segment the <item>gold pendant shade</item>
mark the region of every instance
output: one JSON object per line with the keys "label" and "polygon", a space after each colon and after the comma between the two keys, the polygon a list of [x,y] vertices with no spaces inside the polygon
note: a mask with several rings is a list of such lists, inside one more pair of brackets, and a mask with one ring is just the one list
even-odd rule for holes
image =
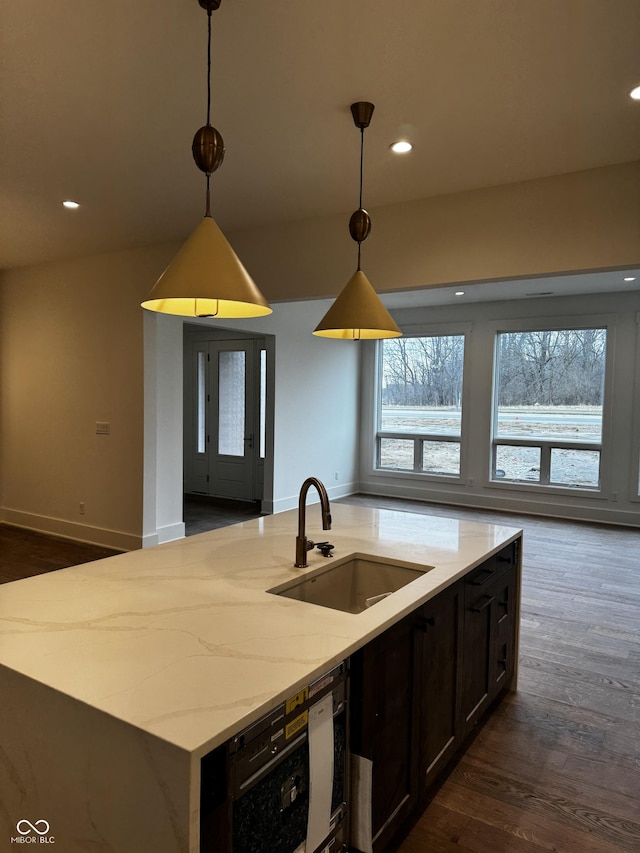
{"label": "gold pendant shade", "polygon": [[377,339],[398,337],[403,334],[379,298],[363,271],[357,270],[345,286],[314,332],[316,336],[349,340]]}
{"label": "gold pendant shade", "polygon": [[268,315],[272,310],[212,217],[205,216],[160,277],[142,307],[158,312],[189,317],[244,318]]}

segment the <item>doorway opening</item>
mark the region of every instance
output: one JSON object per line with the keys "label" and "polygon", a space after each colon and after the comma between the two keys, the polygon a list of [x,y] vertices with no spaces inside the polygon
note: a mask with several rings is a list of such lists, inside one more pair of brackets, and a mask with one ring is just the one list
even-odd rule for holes
{"label": "doorway opening", "polygon": [[184,324],[184,514],[186,535],[235,523],[261,514],[265,491],[265,474],[271,471],[273,420],[270,388],[273,347],[265,336],[252,336],[248,333]]}

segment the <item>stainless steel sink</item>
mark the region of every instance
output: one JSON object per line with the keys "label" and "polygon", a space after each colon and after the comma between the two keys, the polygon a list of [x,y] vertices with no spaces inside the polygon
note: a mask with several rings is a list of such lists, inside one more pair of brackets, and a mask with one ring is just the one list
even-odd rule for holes
{"label": "stainless steel sink", "polygon": [[355,554],[308,573],[304,577],[289,581],[266,591],[297,600],[351,613],[359,613],[415,580],[422,578],[433,566],[413,567],[391,561],[375,556]]}

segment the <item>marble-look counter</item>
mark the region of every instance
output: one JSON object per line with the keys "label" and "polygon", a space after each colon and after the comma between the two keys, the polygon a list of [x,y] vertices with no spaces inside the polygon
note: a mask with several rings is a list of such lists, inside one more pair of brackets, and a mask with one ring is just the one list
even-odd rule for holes
{"label": "marble-look counter", "polygon": [[[67,840],[63,850],[197,851],[199,758],[358,648],[519,535],[513,528],[340,504],[333,507],[333,531],[322,534],[317,505],[307,510],[307,533],[311,538],[332,540],[337,558],[353,553],[370,554],[413,565],[435,567],[418,580],[360,614],[344,613],[270,594],[265,590],[327,563],[317,551],[309,552],[309,569],[293,568],[298,513],[290,512],[0,586],[0,686],[4,695],[0,717],[0,789],[9,792],[0,805],[0,851],[20,819],[46,819]],[[122,804],[108,806],[107,791]],[[142,841],[134,824],[146,827]]]}

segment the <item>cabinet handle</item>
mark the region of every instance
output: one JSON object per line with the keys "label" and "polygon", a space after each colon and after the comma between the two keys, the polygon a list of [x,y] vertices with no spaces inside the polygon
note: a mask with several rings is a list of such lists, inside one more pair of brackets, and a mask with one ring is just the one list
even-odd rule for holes
{"label": "cabinet handle", "polygon": [[[483,595],[484,603],[479,605],[476,603],[470,608],[471,612],[479,613],[483,611],[492,604],[495,600],[495,596]],[[479,601],[483,601],[480,598]]]}
{"label": "cabinet handle", "polygon": [[470,582],[471,585],[478,586],[483,585],[487,581],[495,574],[495,570],[491,569],[485,569],[477,574]]}

